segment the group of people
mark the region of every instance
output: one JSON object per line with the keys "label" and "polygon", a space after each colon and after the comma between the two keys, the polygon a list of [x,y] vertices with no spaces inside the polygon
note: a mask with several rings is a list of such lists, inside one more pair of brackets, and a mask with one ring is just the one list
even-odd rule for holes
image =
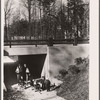
{"label": "group of people", "polygon": [[26,65],[27,64],[19,64],[16,69],[16,71],[15,71],[17,75],[17,79],[18,85],[19,85],[23,84],[24,86],[25,82],[27,82],[29,80],[30,72]]}
{"label": "group of people", "polygon": [[44,76],[43,76],[39,79],[30,79],[30,72],[27,66],[25,65],[27,64],[19,64],[16,69],[16,71],[15,71],[17,75],[17,79],[18,85],[19,85],[23,86],[21,85],[26,86],[29,82],[30,84],[30,85],[34,87],[36,91],[38,91],[45,90],[50,91],[50,86],[51,84],[49,80],[47,78],[46,80]]}
{"label": "group of people", "polygon": [[45,90],[50,91],[50,87],[51,83],[50,83],[49,79],[45,79],[44,75],[43,77],[39,78],[41,79],[37,79],[33,81],[32,80],[32,84],[36,90],[37,91]]}

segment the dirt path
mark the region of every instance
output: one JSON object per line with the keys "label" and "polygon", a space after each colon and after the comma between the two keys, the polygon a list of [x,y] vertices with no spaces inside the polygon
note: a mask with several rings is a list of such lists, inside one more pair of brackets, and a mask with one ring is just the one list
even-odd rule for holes
{"label": "dirt path", "polygon": [[52,91],[50,92],[44,91],[40,93],[41,92],[35,92],[35,90],[32,90],[31,88],[27,89],[24,91],[24,93],[25,95],[28,100],[66,100],[56,95],[56,91]]}
{"label": "dirt path", "polygon": [[[26,88],[28,89],[20,88],[16,85],[14,86],[13,87],[14,94],[12,91],[11,93],[11,96],[7,97],[6,96],[5,100],[11,100],[8,98],[12,98],[14,100],[20,100],[18,99],[23,100],[66,100],[64,98],[57,96],[56,92],[57,93],[54,89],[54,91],[47,92],[46,90],[41,92],[35,92],[35,91],[32,87]],[[13,93],[13,97],[10,97],[12,96],[12,92]]]}

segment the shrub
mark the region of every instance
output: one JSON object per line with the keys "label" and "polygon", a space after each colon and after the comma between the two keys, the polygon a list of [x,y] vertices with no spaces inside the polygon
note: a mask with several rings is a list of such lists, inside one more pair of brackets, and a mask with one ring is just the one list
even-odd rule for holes
{"label": "shrub", "polygon": [[59,75],[60,73],[63,77],[67,74],[69,73],[65,70],[67,69],[62,69],[59,71]]}
{"label": "shrub", "polygon": [[70,65],[68,71],[68,73],[74,74],[78,74],[80,72],[79,68],[74,65]]}
{"label": "shrub", "polygon": [[76,58],[75,61],[76,65],[82,64],[84,60],[80,57],[78,58]]}

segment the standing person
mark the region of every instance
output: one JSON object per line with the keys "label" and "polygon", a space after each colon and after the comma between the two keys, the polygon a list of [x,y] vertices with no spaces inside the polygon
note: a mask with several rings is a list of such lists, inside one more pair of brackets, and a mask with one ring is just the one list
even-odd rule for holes
{"label": "standing person", "polygon": [[17,75],[17,79],[18,85],[20,85],[21,79],[21,72],[20,67],[21,69],[20,63],[16,69],[16,71],[15,71]]}
{"label": "standing person", "polygon": [[51,84],[49,79],[46,79],[45,82],[45,87],[47,91],[50,91],[50,84]]}
{"label": "standing person", "polygon": [[29,79],[30,73],[28,68],[26,66],[26,81],[30,80]]}

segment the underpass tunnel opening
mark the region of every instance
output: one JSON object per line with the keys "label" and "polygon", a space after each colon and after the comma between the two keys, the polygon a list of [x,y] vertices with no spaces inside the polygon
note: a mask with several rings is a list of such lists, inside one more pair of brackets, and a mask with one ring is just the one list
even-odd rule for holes
{"label": "underpass tunnel opening", "polygon": [[41,76],[41,74],[43,67],[46,57],[46,54],[38,54],[36,55],[24,55],[18,56],[18,63],[23,64],[27,64],[25,65],[29,68],[30,74],[30,78],[33,79],[40,78]]}
{"label": "underpass tunnel opening", "polygon": [[17,84],[17,76],[15,71],[19,63],[22,64],[26,64],[26,65],[29,69],[31,77],[29,77],[33,79],[40,78],[41,77],[41,73],[43,68],[46,57],[47,54],[38,54],[34,55],[23,55],[19,56],[18,54],[18,61],[13,63],[8,63],[4,64],[4,82],[6,86],[7,89],[10,89],[12,85]]}

